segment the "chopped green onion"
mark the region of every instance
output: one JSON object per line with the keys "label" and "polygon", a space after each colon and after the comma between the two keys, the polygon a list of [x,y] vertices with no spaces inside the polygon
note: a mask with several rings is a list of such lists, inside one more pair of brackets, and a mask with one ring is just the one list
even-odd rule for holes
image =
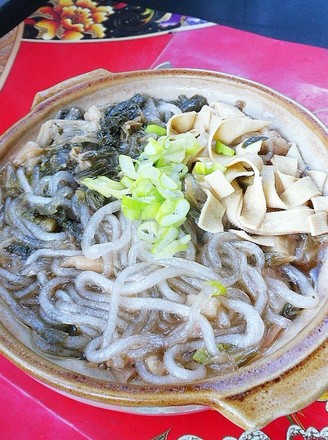
{"label": "chopped green onion", "polygon": [[147,203],[141,201],[128,196],[123,196],[122,199],[122,206],[123,206],[129,209],[142,209],[147,206]]}
{"label": "chopped green onion", "polygon": [[161,185],[162,186],[167,189],[176,190],[181,185],[179,185],[171,178],[166,174],[164,173],[163,172],[160,176],[159,181]]}
{"label": "chopped green onion", "polygon": [[221,295],[225,295],[227,290],[227,289],[223,284],[218,281],[214,280],[210,280],[212,281],[208,281],[207,283],[216,289],[211,295],[212,297],[216,297]]}
{"label": "chopped green onion", "polygon": [[163,155],[161,155],[159,162],[159,166],[163,166],[170,162],[177,163],[182,163],[185,158],[186,153],[186,149],[182,143],[179,143],[174,145],[172,141],[172,148],[166,150]]}
{"label": "chopped green onion", "polygon": [[147,203],[141,201],[128,196],[123,196],[122,199],[122,203],[121,208],[123,213],[127,218],[131,220],[135,220],[140,219],[142,214],[142,210],[147,206]]}
{"label": "chopped green onion", "polygon": [[160,136],[165,136],[166,134],[166,129],[163,127],[159,125],[153,124],[151,124],[147,126],[145,130],[146,132],[152,134],[152,133],[157,135]]}
{"label": "chopped green onion", "polygon": [[140,220],[144,223],[139,226],[138,234],[140,238],[153,244],[152,251],[155,255],[168,257],[187,249],[191,236],[183,234],[179,228],[185,221],[190,208],[189,202],[184,197],[181,180],[189,170],[186,164],[191,157],[200,151],[201,147],[194,136],[190,133],[185,133],[174,136],[165,136],[166,132],[162,127],[152,124],[146,128],[150,131],[155,130],[160,137],[156,140],[150,136],[143,152],[139,156],[137,160],[133,160],[130,156],[119,155],[119,165],[121,169],[122,177],[120,182],[115,182],[101,176],[96,179],[85,179],[88,186],[106,196],[110,195],[122,200],[121,208],[124,215],[131,220]]}
{"label": "chopped green onion", "polygon": [[89,188],[89,189],[94,190],[101,194],[107,198],[112,196],[117,199],[121,199],[124,195],[129,193],[129,189],[128,189],[121,183],[108,178],[104,176],[99,176],[96,178],[85,178],[80,182]]}
{"label": "chopped green onion", "polygon": [[155,185],[156,185],[161,174],[161,171],[153,166],[151,163],[142,163],[139,167],[137,171],[138,180],[139,179],[149,179]]}
{"label": "chopped green onion", "polygon": [[226,351],[231,349],[232,347],[232,345],[227,343],[219,343],[218,345],[217,343],[217,348],[221,351]]}
{"label": "chopped green onion", "polygon": [[201,147],[197,140],[192,133],[183,133],[183,134],[176,136],[176,137],[172,142],[172,148],[174,148],[175,149],[178,144],[180,144],[184,145],[186,152],[186,156],[193,156],[198,153],[201,149]]}
{"label": "chopped green onion", "polygon": [[189,202],[183,198],[176,199],[168,198],[163,203],[157,213],[155,217],[159,224],[164,227],[175,226],[181,226],[184,222],[186,220],[186,216],[190,208]]}
{"label": "chopped green onion", "polygon": [[163,149],[161,145],[154,139],[149,139],[149,140],[144,149],[144,152],[141,154],[144,156],[152,156],[157,155],[161,153]]}
{"label": "chopped green onion", "polygon": [[163,198],[163,199],[174,198],[183,198],[184,196],[183,192],[179,190],[172,190],[159,185],[157,188],[157,189],[159,193]]}
{"label": "chopped green onion", "polygon": [[132,193],[133,197],[137,198],[141,197],[148,196],[153,193],[152,192],[154,188],[155,188],[150,179],[144,178],[146,179],[138,179],[132,186]]}
{"label": "chopped green onion", "polygon": [[134,182],[134,180],[126,176],[124,176],[120,181],[120,182],[124,187],[128,188],[132,187],[131,186]]}
{"label": "chopped green onion", "polygon": [[[193,356],[193,360],[199,363],[206,364],[211,360],[211,356],[210,355],[204,347],[197,349]],[[232,348],[231,344],[217,343],[217,348],[221,351],[226,351]]]}
{"label": "chopped green onion", "polygon": [[228,146],[224,144],[219,141],[216,141],[215,146],[215,151],[220,154],[226,155],[227,156],[231,156],[235,155],[235,151],[231,148]]}
{"label": "chopped green onion", "polygon": [[142,210],[141,215],[141,219],[144,220],[148,220],[155,219],[155,217],[161,205],[161,202],[157,201],[153,201]]}
{"label": "chopped green onion", "polygon": [[156,219],[159,223],[159,220],[164,216],[173,213],[177,203],[180,199],[175,199],[172,197],[173,198],[168,198],[164,201],[159,210],[156,217]]}
{"label": "chopped green onion", "polygon": [[134,164],[132,158],[129,156],[124,155],[120,155],[119,158],[119,164],[121,169],[125,176],[129,177],[131,179],[135,180],[137,177],[137,173],[136,173]]}
{"label": "chopped green onion", "polygon": [[139,238],[150,243],[155,243],[158,239],[159,235],[162,228],[159,226],[157,222],[153,221],[149,222],[145,222],[143,223],[139,226],[137,231]]}
{"label": "chopped green onion", "polygon": [[144,149],[144,151],[139,157],[140,162],[146,160],[156,164],[161,167],[175,163],[184,163],[188,162],[189,158],[199,152],[202,148],[195,137],[190,133],[184,133],[174,136],[161,136],[158,140],[150,139]]}
{"label": "chopped green onion", "polygon": [[208,363],[209,359],[210,361],[210,356],[206,350],[205,348],[200,348],[194,353],[193,358],[193,360],[199,363],[204,364]]}
{"label": "chopped green onion", "polygon": [[207,168],[205,163],[199,162],[194,163],[193,172],[197,174],[204,175],[208,174],[208,168]]}
{"label": "chopped green onion", "polygon": [[181,163],[177,163],[179,164],[175,164],[161,167],[161,171],[166,174],[177,183],[181,185],[181,180],[188,172],[188,167]]}
{"label": "chopped green onion", "polygon": [[191,238],[190,235],[184,235],[184,236],[178,239],[172,241],[165,247],[161,250],[155,246],[154,246],[152,250],[156,255],[157,257],[162,258],[166,258],[171,256],[179,252],[185,251]]}
{"label": "chopped green onion", "polygon": [[158,254],[169,245],[177,238],[179,233],[179,229],[174,227],[170,227],[166,228],[161,228],[163,232],[153,247],[152,250],[156,255]]}
{"label": "chopped green onion", "polygon": [[130,220],[139,220],[141,216],[141,211],[139,210],[134,210],[130,208],[131,209],[129,209],[122,207],[122,211],[125,217]]}
{"label": "chopped green onion", "polygon": [[223,172],[224,172],[228,169],[219,163],[214,163],[210,162],[208,163],[196,162],[194,165],[192,173],[202,175],[207,175],[219,169]]}

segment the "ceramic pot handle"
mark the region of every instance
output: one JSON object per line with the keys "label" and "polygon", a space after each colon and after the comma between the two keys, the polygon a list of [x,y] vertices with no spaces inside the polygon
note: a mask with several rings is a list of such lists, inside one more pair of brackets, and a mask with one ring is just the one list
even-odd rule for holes
{"label": "ceramic pot handle", "polygon": [[272,421],[288,412],[290,414],[299,411],[309,405],[326,391],[327,377],[328,339],[321,346],[302,362],[278,377],[263,383],[245,392],[226,397],[222,397],[214,390],[210,391],[202,402],[212,408],[217,410],[234,423],[246,430],[254,431],[262,428]]}
{"label": "ceramic pot handle", "polygon": [[104,69],[98,69],[90,72],[85,73],[63,81],[45,90],[38,92],[35,96],[31,108],[32,109],[39,104],[48,99],[56,95],[73,86],[81,85],[85,83],[94,79],[104,77],[111,76],[114,74]]}

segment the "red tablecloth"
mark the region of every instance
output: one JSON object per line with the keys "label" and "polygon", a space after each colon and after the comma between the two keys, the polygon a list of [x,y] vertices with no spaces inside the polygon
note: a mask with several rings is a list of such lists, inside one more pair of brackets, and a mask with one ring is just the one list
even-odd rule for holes
{"label": "red tablecloth", "polygon": [[[0,93],[0,134],[28,111],[36,92],[45,89],[62,80],[98,68],[104,68],[113,72],[153,68],[164,62],[170,62],[173,67],[186,67],[208,69],[234,74],[265,84],[296,100],[318,115],[324,122],[328,123],[328,50],[275,40],[217,25],[204,24],[196,20],[154,13],[150,20],[153,25],[134,33],[131,25],[129,32],[114,36],[107,31],[103,38],[72,40],[64,40],[57,37],[47,40],[36,38],[37,32],[32,32],[40,17],[27,21],[17,54],[12,65],[8,64],[2,72],[6,79]],[[201,439],[205,440],[264,439],[328,439],[328,418],[327,395],[298,414],[280,418],[258,433],[246,433],[214,411],[207,410],[193,414],[174,416],[142,416],[95,408],[62,396],[46,388],[29,377],[0,356],[0,433],[2,439],[78,439],[149,440],[153,439],[184,440]],[[117,10],[126,6],[115,2],[106,2],[117,6]]]}

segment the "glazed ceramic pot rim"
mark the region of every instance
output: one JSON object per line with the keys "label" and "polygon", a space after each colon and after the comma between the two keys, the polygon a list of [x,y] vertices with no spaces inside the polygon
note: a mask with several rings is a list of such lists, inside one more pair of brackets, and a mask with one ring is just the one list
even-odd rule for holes
{"label": "glazed ceramic pot rim", "polygon": [[[219,407],[221,412],[225,413],[222,402],[226,398],[246,393],[250,390],[276,380],[283,375],[325,348],[327,354],[328,314],[328,301],[326,297],[325,303],[306,328],[302,330],[288,346],[287,352],[285,345],[270,355],[238,370],[220,377],[198,381],[193,383],[170,386],[138,385],[127,385],[108,383],[100,379],[87,377],[82,374],[67,370],[53,363],[50,358],[43,358],[18,341],[0,324],[0,352],[14,363],[39,380],[59,390],[91,400],[131,406],[163,405],[204,404]],[[37,95],[35,106],[29,114],[5,133],[1,139],[2,143],[10,148],[14,140],[18,140],[24,131],[46,119],[57,109],[73,101],[98,92],[107,87],[111,88],[137,81],[157,81],[172,78],[182,78],[193,81],[199,78],[219,84],[225,82],[246,88],[276,101],[295,114],[316,133],[323,143],[328,136],[328,129],[313,115],[301,105],[270,88],[249,80],[231,75],[203,70],[185,69],[170,69],[161,71],[136,71],[113,74],[103,70],[95,71],[59,85]],[[295,411],[306,405],[309,401],[300,399],[295,405]],[[320,390],[316,390],[315,395],[311,395],[310,401],[315,399],[324,388],[323,384]],[[226,410],[227,415],[232,411]]]}

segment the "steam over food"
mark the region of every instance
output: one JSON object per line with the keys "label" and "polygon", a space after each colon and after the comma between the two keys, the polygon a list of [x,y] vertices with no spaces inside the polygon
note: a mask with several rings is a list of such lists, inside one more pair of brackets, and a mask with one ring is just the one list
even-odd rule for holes
{"label": "steam over food", "polygon": [[61,110],[55,118],[44,123],[37,138],[30,141],[12,161],[4,166],[1,173],[0,292],[3,314],[13,327],[17,321],[29,327],[31,340],[36,349],[52,357],[76,358],[91,368],[100,368],[110,381],[139,383],[170,384],[192,381],[223,374],[236,369],[267,354],[280,336],[295,326],[300,314],[319,306],[320,298],[315,289],[316,275],[326,243],[328,199],[326,195],[327,173],[307,168],[295,143],[286,140],[274,129],[275,121],[255,119],[243,112],[244,103],[207,102],[203,96],[179,97],[170,103],[144,95],[136,95],[126,101],[102,107],[91,106],[86,112],[76,108]]}

